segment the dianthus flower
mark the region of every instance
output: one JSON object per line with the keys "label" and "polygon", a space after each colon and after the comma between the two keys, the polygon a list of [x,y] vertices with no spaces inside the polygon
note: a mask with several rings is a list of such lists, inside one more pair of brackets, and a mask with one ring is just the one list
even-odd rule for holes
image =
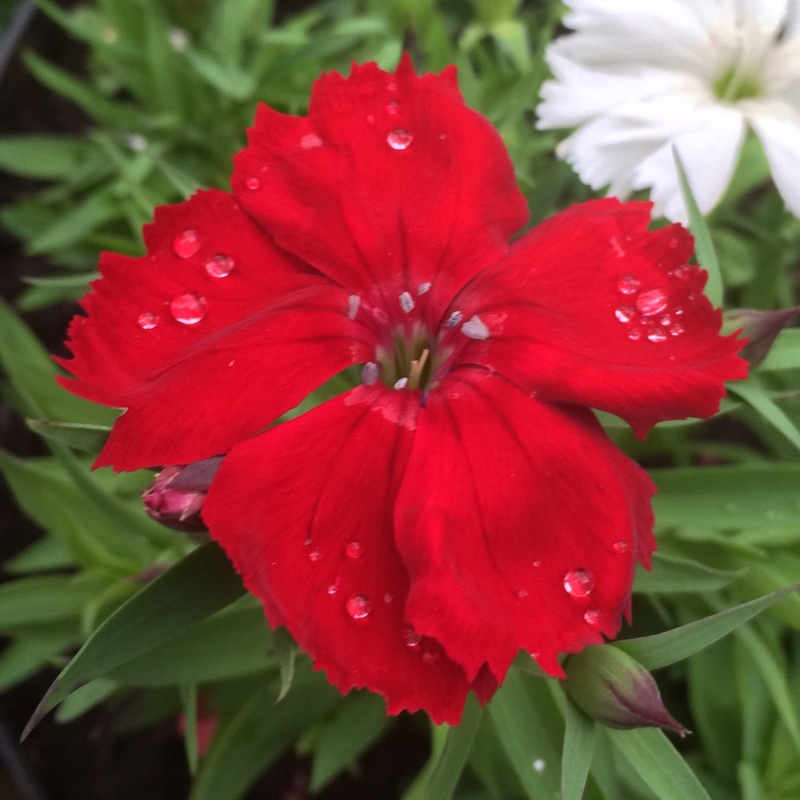
{"label": "dianthus flower", "polygon": [[656,212],[673,220],[686,221],[687,215],[674,162],[673,147],[679,152],[701,212],[711,211],[730,182],[748,126],[759,136],[776,185],[789,209],[800,217],[800,4],[795,0],[666,0],[654,4],[632,0],[565,0],[572,10],[563,21],[573,31],[549,46],[546,58],[557,80],[544,83],[538,110],[540,128],[578,127],[576,132],[560,143],[558,153],[574,167],[583,181],[595,189],[608,186],[610,195],[625,197],[635,190],[650,189]]}
{"label": "dianthus flower", "polygon": [[[693,240],[680,225],[648,233],[649,204],[602,200],[574,206],[509,244],[528,212],[502,142],[487,120],[463,105],[453,68],[418,78],[406,58],[392,75],[371,64],[355,66],[349,78],[327,73],[314,84],[308,117],[288,116],[261,106],[246,149],[236,156],[231,192],[202,191],[183,204],[159,208],[146,233],[147,256],[102,255],[101,274],[71,327],[70,390],[94,401],[125,408],[96,464],[123,469],[187,463],[226,453],[203,507],[205,522],[263,606],[271,626],[285,625],[339,690],[365,686],[386,696],[389,711],[425,708],[436,721],[457,722],[470,689],[486,702],[522,648],[552,675],[563,675],[557,656],[615,635],[629,606],[635,564],[648,563],[653,546],[652,484],[644,471],[613,446],[588,407],[604,408],[626,419],[640,435],[659,420],[715,412],[725,380],[745,376],[735,339],[719,337],[720,315],[702,294],[704,272],[687,264]],[[354,375],[353,388],[288,421],[272,424],[324,383],[343,372]]]}

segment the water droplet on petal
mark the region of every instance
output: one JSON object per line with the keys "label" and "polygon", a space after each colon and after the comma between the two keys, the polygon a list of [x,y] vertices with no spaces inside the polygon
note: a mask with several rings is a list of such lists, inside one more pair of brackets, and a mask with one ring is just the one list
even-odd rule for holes
{"label": "water droplet on petal", "polygon": [[394,599],[393,595],[386,593],[383,598],[384,603],[388,604],[392,603]]}
{"label": "water droplet on petal", "polygon": [[621,540],[613,543],[613,550],[617,553],[623,554],[629,550],[629,544],[625,541]]}
{"label": "water droplet on petal", "polygon": [[375,384],[379,376],[379,367],[377,363],[373,362],[366,362],[362,370],[362,382],[369,387]]}
{"label": "water droplet on petal", "polygon": [[349,542],[345,547],[345,553],[348,558],[353,559],[359,559],[363,554],[363,549],[361,543],[357,541]]}
{"label": "water droplet on petal", "polygon": [[432,285],[430,282],[425,282],[418,285],[417,294],[422,295],[426,293],[431,289]]}
{"label": "water droplet on petal", "polygon": [[640,329],[634,327],[629,330],[627,334],[628,338],[633,341],[636,341],[640,339],[642,334]]}
{"label": "water droplet on petal", "polygon": [[618,321],[625,323],[630,322],[633,317],[635,312],[633,308],[629,306],[622,306],[615,310],[615,315]]}
{"label": "water droplet on petal", "polygon": [[625,253],[625,250],[619,241],[617,237],[611,236],[609,242],[616,255],[619,257],[624,257]]}
{"label": "water droplet on petal", "polygon": [[157,326],[159,319],[157,315],[150,311],[139,314],[137,318],[137,325],[144,330],[151,330]]}
{"label": "water droplet on petal", "polygon": [[323,143],[320,137],[314,133],[308,133],[301,138],[300,145],[302,149],[313,149],[322,146]]}
{"label": "water droplet on petal", "polygon": [[626,275],[619,279],[617,283],[617,289],[621,294],[628,295],[635,294],[641,284],[638,279],[630,275]]}
{"label": "water droplet on petal", "polygon": [[371,114],[368,114],[366,118],[369,124],[373,124],[375,121],[375,116]]}
{"label": "water droplet on petal", "polygon": [[327,591],[326,589],[328,595],[333,596],[337,594],[340,583],[340,579],[336,578],[334,582],[328,586]]}
{"label": "water droplet on petal", "polygon": [[364,620],[369,616],[372,607],[370,602],[364,595],[358,594],[354,594],[349,597],[345,604],[345,608],[348,615],[355,620]]}
{"label": "water droplet on petal", "polygon": [[483,341],[489,338],[490,334],[489,330],[485,323],[475,314],[466,322],[461,326],[461,332],[468,337],[476,340]]}
{"label": "water droplet on petal", "polygon": [[517,597],[521,599],[525,599],[528,595],[528,591],[524,589],[521,589],[516,592]]}
{"label": "water droplet on petal", "polygon": [[308,557],[310,561],[315,562],[319,560],[321,556],[321,552],[316,549],[309,552]]}
{"label": "water droplet on petal", "polygon": [[390,101],[386,106],[386,113],[390,115],[397,115],[399,108],[397,101]]}
{"label": "water droplet on petal", "polygon": [[674,323],[669,329],[669,334],[674,337],[681,335],[684,331],[683,326],[678,323]]}
{"label": "water droplet on petal", "polygon": [[351,321],[355,319],[360,305],[361,300],[360,296],[356,295],[350,295],[348,298],[348,317]]}
{"label": "water droplet on petal", "polygon": [[250,190],[256,190],[260,188],[261,184],[260,180],[256,177],[249,177],[245,183],[246,188]]}
{"label": "water droplet on petal", "polygon": [[440,657],[439,653],[429,650],[427,650],[422,653],[422,659],[426,664],[431,665],[435,664],[439,661]]}
{"label": "water droplet on petal", "polygon": [[396,129],[388,134],[387,141],[391,148],[395,150],[403,150],[407,149],[413,140],[413,135],[403,129]]}
{"label": "water droplet on petal", "polygon": [[636,307],[643,316],[651,316],[661,312],[667,307],[667,298],[664,292],[659,289],[654,289],[641,293],[636,300]]}
{"label": "water droplet on petal", "polygon": [[594,579],[589,570],[585,569],[575,569],[566,573],[563,580],[563,586],[567,593],[574,597],[581,598],[588,596],[594,588]]}
{"label": "water droplet on petal", "polygon": [[593,626],[598,624],[600,619],[600,612],[595,609],[589,609],[584,615],[584,621],[588,624]]}
{"label": "water droplet on petal", "polygon": [[541,566],[542,562],[541,560],[536,560],[532,562],[532,566],[537,568]]}
{"label": "water droplet on petal", "polygon": [[399,298],[399,302],[402,310],[406,313],[410,313],[415,307],[415,303],[412,296],[408,291],[405,291],[400,294]]}
{"label": "water droplet on petal", "polygon": [[391,92],[393,92],[397,90],[397,83],[394,81],[392,81],[387,84],[387,90]]}
{"label": "water droplet on petal", "polygon": [[179,322],[186,325],[193,325],[201,321],[205,315],[206,302],[205,298],[193,292],[189,292],[178,296],[173,299],[170,304],[170,311],[174,319]]}
{"label": "water droplet on petal", "polygon": [[647,337],[651,342],[658,343],[666,341],[667,336],[663,329],[658,327],[653,327],[649,332]]}
{"label": "water droplet on petal", "polygon": [[200,247],[200,243],[196,231],[192,230],[187,230],[175,237],[173,241],[173,249],[176,255],[182,258],[189,258],[197,253]]}
{"label": "water droplet on petal", "polygon": [[406,645],[409,647],[415,647],[419,645],[423,639],[422,635],[418,634],[414,629],[409,627],[406,632]]}
{"label": "water droplet on petal", "polygon": [[218,278],[228,277],[234,268],[234,261],[229,256],[219,253],[206,261],[204,265],[205,270],[211,277]]}
{"label": "water droplet on petal", "polygon": [[460,323],[463,318],[462,312],[458,311],[453,311],[445,322],[445,328],[452,328],[456,326]]}

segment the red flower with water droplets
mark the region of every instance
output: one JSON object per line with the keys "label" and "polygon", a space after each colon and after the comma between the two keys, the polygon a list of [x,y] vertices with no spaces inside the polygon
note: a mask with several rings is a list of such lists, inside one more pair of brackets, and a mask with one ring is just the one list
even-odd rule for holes
{"label": "red flower with water droplets", "polygon": [[[649,204],[598,200],[569,208],[509,244],[528,216],[506,150],[489,122],[463,104],[453,68],[418,78],[406,58],[392,75],[371,64],[354,67],[350,77],[326,74],[314,85],[308,117],[293,117],[261,106],[246,149],[236,157],[231,193],[204,190],[183,204],[160,208],[145,234],[148,254],[140,259],[104,253],[98,279],[71,327],[70,390],[94,401],[125,408],[97,462],[123,469],[182,464],[226,453],[204,505],[203,519],[265,609],[271,626],[284,625],[340,690],[365,686],[385,696],[390,712],[425,708],[437,722],[458,722],[468,691],[487,701],[521,649],[553,675],[563,675],[557,656],[614,637],[629,606],[635,563],[647,565],[654,547],[650,501],[654,488],[645,472],[613,446],[589,408],[605,409],[627,420],[639,435],[660,420],[714,414],[726,380],[745,377],[737,340],[719,336],[721,318],[702,293],[705,274],[687,263],[693,240],[679,225],[648,233]],[[340,372],[354,387],[287,422],[279,418]]]}

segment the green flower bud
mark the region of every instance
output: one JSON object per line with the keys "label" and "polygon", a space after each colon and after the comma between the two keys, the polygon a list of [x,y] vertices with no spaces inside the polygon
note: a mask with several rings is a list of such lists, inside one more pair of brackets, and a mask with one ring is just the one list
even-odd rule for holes
{"label": "green flower bud", "polygon": [[588,716],[609,727],[620,729],[628,729],[642,727],[656,727],[669,728],[683,737],[690,732],[672,717],[664,706],[655,680],[643,666],[614,645],[589,646],[579,653],[570,656],[565,664],[566,679],[563,685],[569,696]]}
{"label": "green flower bud", "polygon": [[800,305],[792,308],[769,311],[763,311],[748,309],[738,309],[726,312],[724,316],[723,333],[731,333],[740,330],[749,341],[740,352],[741,356],[747,360],[752,368],[756,367],[765,359],[775,340],[780,333],[800,310]]}

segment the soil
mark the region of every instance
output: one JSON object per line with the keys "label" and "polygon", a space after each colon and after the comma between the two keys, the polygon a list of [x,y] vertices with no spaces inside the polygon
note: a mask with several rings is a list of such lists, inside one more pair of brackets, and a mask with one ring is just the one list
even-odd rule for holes
{"label": "soil", "polygon": [[[190,784],[180,736],[172,723],[121,735],[113,730],[113,715],[102,707],[65,726],[47,717],[21,746],[17,744],[18,735],[55,675],[53,670],[35,676],[0,697],[0,799],[9,800],[179,800],[188,796]],[[421,720],[405,716],[398,719],[387,734],[362,760],[356,775],[341,777],[317,796],[308,792],[309,763],[291,754],[276,765],[252,789],[245,800],[392,800],[407,775],[413,775],[428,757],[425,737],[420,735]],[[0,135],[31,133],[71,133],[83,131],[88,121],[77,107],[42,87],[26,71],[19,54],[28,48],[76,73],[81,71],[85,50],[40,13],[35,11],[0,78],[0,94],[6,110],[0,116]],[[21,290],[25,276],[48,274],[47,262],[26,256],[15,239],[0,228],[0,294],[11,303]],[[40,532],[17,508],[6,486],[0,479],[0,563],[38,539]],[[0,398],[0,447],[23,457],[45,452],[40,441],[26,426],[7,401]],[[67,323],[77,309],[67,304],[24,315],[26,320],[51,352],[60,352]],[[35,190],[39,186],[0,172],[0,206],[27,191]],[[279,4],[281,13],[311,4],[306,1]]]}

